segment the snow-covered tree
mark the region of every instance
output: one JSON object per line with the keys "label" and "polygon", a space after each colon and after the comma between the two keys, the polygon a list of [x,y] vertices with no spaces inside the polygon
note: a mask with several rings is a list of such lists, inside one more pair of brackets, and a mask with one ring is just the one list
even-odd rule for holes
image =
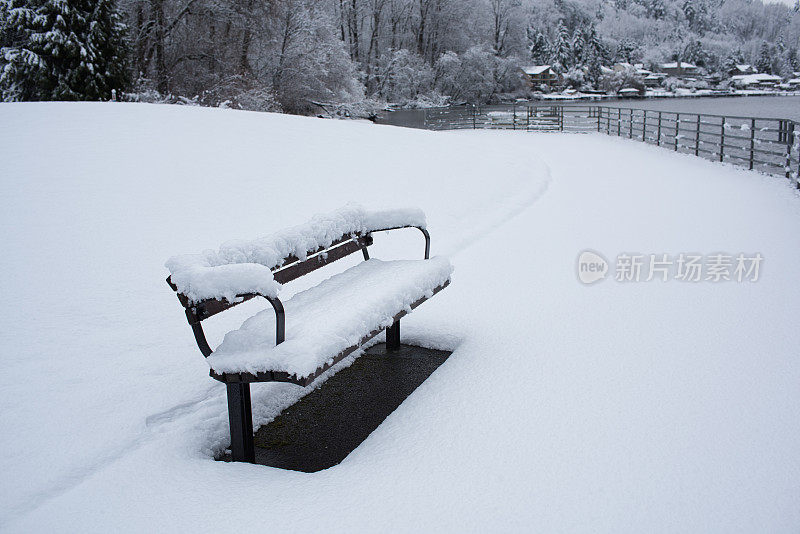
{"label": "snow-covered tree", "polygon": [[531,61],[535,64],[544,64],[548,62],[550,58],[550,47],[546,37],[541,31],[533,28],[528,28],[528,46]]}
{"label": "snow-covered tree", "polygon": [[629,39],[625,39],[620,41],[617,47],[615,55],[615,61],[631,63],[635,61],[638,53],[638,47],[635,41]]}
{"label": "snow-covered tree", "polygon": [[126,82],[124,28],[112,0],[99,0],[95,2],[87,0],[0,0],[0,11],[3,15],[2,48],[0,52],[0,88],[3,100],[90,100],[109,99],[113,89],[122,89]]}
{"label": "snow-covered tree", "polygon": [[580,65],[584,64],[585,56],[588,51],[586,42],[583,31],[580,29],[574,33],[571,45],[573,61]]}
{"label": "snow-covered tree", "polygon": [[729,53],[722,62],[721,67],[722,74],[729,75],[736,73],[736,66],[745,63],[744,56],[741,49],[737,48],[729,52]]}
{"label": "snow-covered tree", "polygon": [[551,46],[550,57],[550,62],[557,71],[565,71],[571,67],[573,63],[572,43],[572,39],[565,25],[563,19],[558,26],[555,39]]}
{"label": "snow-covered tree", "polygon": [[758,58],[755,65],[758,72],[770,74],[772,73],[772,55],[770,51],[769,45],[764,40],[760,47],[759,51]]}
{"label": "snow-covered tree", "polygon": [[322,103],[363,99],[363,88],[357,80],[355,65],[351,60],[342,41],[333,33],[333,26],[316,3],[308,0],[283,0],[275,9],[270,33],[273,39],[262,44],[273,53],[256,63],[256,70],[268,74],[265,78],[271,85],[278,101],[285,110],[292,112],[310,112]]}

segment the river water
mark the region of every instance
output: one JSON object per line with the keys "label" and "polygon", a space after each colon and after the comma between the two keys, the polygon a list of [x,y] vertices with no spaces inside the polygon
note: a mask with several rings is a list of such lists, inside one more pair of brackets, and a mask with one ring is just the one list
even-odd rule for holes
{"label": "river water", "polygon": [[[550,100],[534,103],[530,105],[561,105],[566,106],[575,105],[580,106],[599,105],[629,108],[718,115],[766,118],[791,119],[800,123],[800,96],[789,96],[777,95],[772,96],[708,97],[641,99],[629,99],[621,100],[613,99],[598,101],[566,101]],[[378,119],[379,123],[400,126],[423,128],[425,123],[425,110],[401,110],[382,114]]]}

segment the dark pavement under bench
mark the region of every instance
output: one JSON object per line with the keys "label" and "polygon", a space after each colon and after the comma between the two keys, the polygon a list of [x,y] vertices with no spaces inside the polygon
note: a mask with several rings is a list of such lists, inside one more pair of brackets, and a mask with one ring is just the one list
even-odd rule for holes
{"label": "dark pavement under bench", "polygon": [[392,412],[449,357],[451,353],[401,344],[400,351],[387,353],[383,343],[371,348],[350,366],[341,370],[295,404],[287,408],[273,421],[259,429],[255,435],[255,460],[257,464],[307,472],[315,472],[338,464],[353,450]]}

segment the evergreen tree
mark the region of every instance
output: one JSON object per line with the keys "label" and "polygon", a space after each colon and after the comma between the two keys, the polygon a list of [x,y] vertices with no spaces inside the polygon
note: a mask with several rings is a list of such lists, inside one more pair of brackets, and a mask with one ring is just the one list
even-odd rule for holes
{"label": "evergreen tree", "polygon": [[791,47],[786,50],[787,62],[792,72],[800,71],[800,58],[798,55],[798,51],[796,47]]}
{"label": "evergreen tree", "polygon": [[0,45],[0,91],[3,100],[91,100],[110,99],[112,89],[121,89],[126,82],[124,28],[112,0],[1,0],[0,14],[7,15]]}
{"label": "evergreen tree", "polygon": [[769,47],[765,40],[763,41],[759,52],[759,56],[755,66],[760,73],[772,74],[772,59]]}
{"label": "evergreen tree", "polygon": [[585,64],[587,68],[587,80],[592,86],[597,87],[602,76],[601,64],[601,60],[596,51],[590,48],[587,56],[585,60]]}
{"label": "evergreen tree", "polygon": [[703,48],[702,44],[699,40],[695,40],[688,43],[681,54],[681,59],[685,61],[701,67],[706,67],[709,62],[709,57],[707,52]]}
{"label": "evergreen tree", "polygon": [[635,42],[629,39],[625,39],[618,44],[615,56],[616,57],[616,61],[623,62],[633,63],[636,55],[637,46]]}
{"label": "evergreen tree", "polygon": [[608,62],[610,58],[610,55],[607,48],[599,37],[594,22],[586,26],[584,39],[586,43],[586,48],[588,49],[590,57],[592,57],[601,64]]}
{"label": "evergreen tree", "polygon": [[580,65],[584,64],[588,50],[587,49],[587,45],[583,31],[579,29],[574,33],[571,45],[572,51],[572,56],[575,62]]}
{"label": "evergreen tree", "polygon": [[528,30],[529,48],[531,60],[537,65],[546,63],[549,59],[550,54],[549,51],[549,47],[546,36],[539,31],[532,28]]}
{"label": "evergreen tree", "polygon": [[721,67],[723,72],[728,75],[737,74],[738,72],[735,66],[745,63],[744,56],[741,49],[737,48],[732,50],[724,60]]}
{"label": "evergreen tree", "polygon": [[561,72],[565,72],[572,66],[573,60],[571,43],[571,39],[568,31],[562,19],[559,23],[556,39],[551,49],[551,62],[554,67]]}

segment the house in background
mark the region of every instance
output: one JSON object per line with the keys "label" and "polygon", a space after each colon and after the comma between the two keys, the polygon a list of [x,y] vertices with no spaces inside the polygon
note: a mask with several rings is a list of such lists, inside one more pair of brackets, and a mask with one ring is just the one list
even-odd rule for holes
{"label": "house in background", "polygon": [[752,74],[756,74],[757,70],[751,65],[747,64],[737,64],[727,73],[731,76],[745,75]]}
{"label": "house in background", "polygon": [[545,86],[551,89],[560,83],[561,79],[561,76],[553,70],[551,65],[524,66],[521,70],[532,89],[537,89],[544,85]]}
{"label": "house in background", "polygon": [[656,72],[646,69],[642,63],[638,63],[633,65],[636,70],[637,75],[641,77],[645,86],[648,87],[656,87],[660,86],[662,81],[668,76],[664,73]]}
{"label": "house in background", "polygon": [[694,78],[700,76],[700,69],[695,65],[685,62],[677,62],[665,63],[661,65],[661,71],[668,76],[680,78],[687,78],[685,77]]}
{"label": "house in background", "polygon": [[745,89],[761,89],[776,88],[782,81],[782,77],[768,74],[758,73],[756,74],[740,75],[731,77],[731,82],[736,88]]}
{"label": "house in background", "polygon": [[667,76],[666,74],[662,73],[651,73],[643,76],[643,82],[646,87],[659,87]]}

